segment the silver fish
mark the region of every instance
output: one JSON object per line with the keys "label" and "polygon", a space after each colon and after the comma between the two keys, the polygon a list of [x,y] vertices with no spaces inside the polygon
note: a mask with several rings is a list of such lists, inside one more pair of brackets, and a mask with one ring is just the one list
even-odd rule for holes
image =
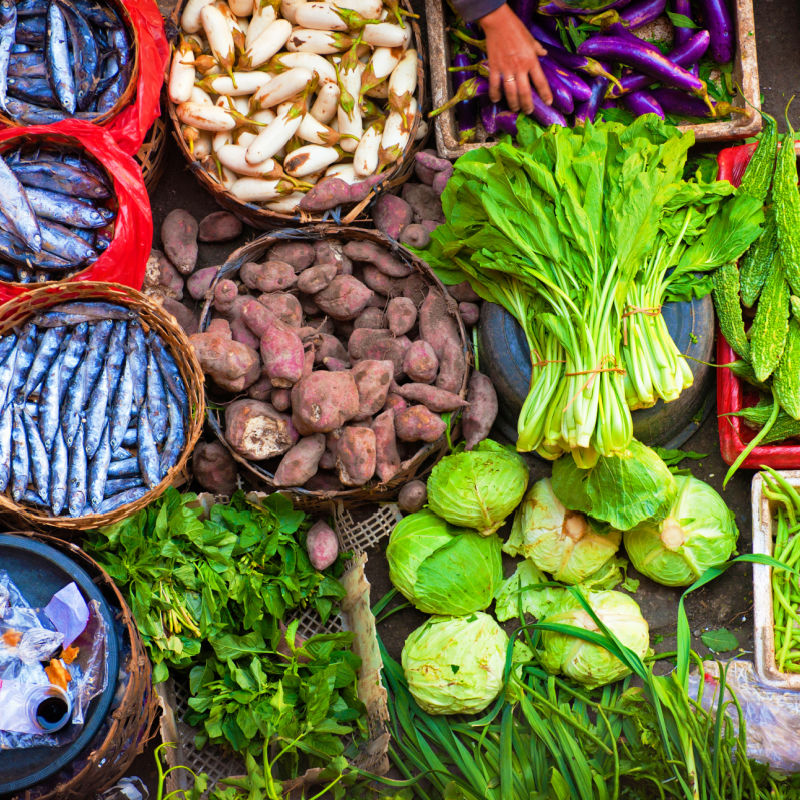
{"label": "silver fish", "polygon": [[85,448],[83,424],[78,426],[69,454],[69,464],[67,490],[67,499],[69,515],[75,517],[82,515],[87,499],[87,462]]}

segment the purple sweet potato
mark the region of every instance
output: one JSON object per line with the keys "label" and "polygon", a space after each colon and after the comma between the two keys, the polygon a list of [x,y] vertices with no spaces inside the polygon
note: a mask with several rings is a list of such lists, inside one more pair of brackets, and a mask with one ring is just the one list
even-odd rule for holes
{"label": "purple sweet potato", "polygon": [[333,334],[336,332],[334,321],[327,317],[311,317],[306,320],[305,327],[313,328],[315,332]]}
{"label": "purple sweet potato", "polygon": [[313,346],[315,355],[315,364],[321,364],[327,356],[338,359],[344,362],[349,360],[347,351],[338,338],[333,335],[315,332],[312,336],[304,339],[304,343],[309,343]]}
{"label": "purple sweet potato", "polygon": [[339,178],[329,177],[318,182],[303,198],[299,204],[299,208],[306,211],[325,211],[344,204],[359,203],[367,197],[374,186],[384,179],[384,175],[374,175],[358,183],[349,184]]}
{"label": "purple sweet potato", "polygon": [[404,372],[414,383],[429,384],[434,380],[438,371],[439,362],[431,345],[422,339],[412,343],[405,356],[404,363]]}
{"label": "purple sweet potato", "polygon": [[425,149],[416,154],[415,159],[416,163],[421,165],[435,173],[448,170],[452,172],[453,168],[453,164],[449,160],[438,157],[436,151],[431,149]]}
{"label": "purple sweet potato", "polygon": [[202,488],[217,495],[232,495],[237,487],[237,467],[236,462],[225,447],[220,442],[199,442],[196,447],[193,455],[192,470],[195,478]]}
{"label": "purple sweet potato", "polygon": [[326,372],[318,371],[304,377],[292,388],[292,408],[293,418],[298,429],[311,433],[332,431],[340,427],[358,414],[359,406],[358,390],[351,372]]}
{"label": "purple sweet potato", "polygon": [[425,220],[433,220],[441,223],[445,222],[440,196],[430,185],[407,183],[402,188],[402,197],[412,208],[414,215],[414,221],[419,223]]}
{"label": "purple sweet potato", "polygon": [[222,314],[226,314],[232,310],[235,301],[238,296],[238,285],[233,281],[227,278],[219,281],[214,288],[214,306],[217,311]]}
{"label": "purple sweet potato", "polygon": [[[271,396],[274,390],[271,381],[268,377],[261,377],[247,389],[247,396],[255,400],[266,402],[271,400]],[[286,409],[278,409],[276,406],[276,410],[281,411]]]}
{"label": "purple sweet potato", "polygon": [[362,486],[374,476],[376,467],[376,437],[374,431],[370,428],[364,427],[348,426],[343,431],[336,450],[336,463],[340,481],[346,486]]}
{"label": "purple sweet potato", "polygon": [[434,192],[441,196],[445,189],[449,180],[452,176],[452,164],[449,172],[445,171],[440,172],[435,176],[431,186]]}
{"label": "purple sweet potato", "polygon": [[314,248],[310,242],[287,241],[277,243],[271,247],[268,253],[268,260],[276,260],[288,263],[294,268],[297,273],[313,265],[315,258]]}
{"label": "purple sweet potato", "polygon": [[448,293],[458,302],[467,302],[478,303],[482,299],[474,291],[467,280],[463,282],[445,287]]}
{"label": "purple sweet potato", "polygon": [[[404,281],[387,276],[376,267],[366,264],[362,267],[362,275],[364,283],[376,293],[384,297],[393,297],[402,294]],[[385,304],[385,299],[378,299],[381,304]]]}
{"label": "purple sweet potato", "polygon": [[228,405],[225,412],[225,437],[233,450],[249,460],[260,461],[285,453],[295,444],[299,437],[289,417],[278,412],[269,404],[249,399],[240,399]]}
{"label": "purple sweet potato", "polygon": [[355,318],[366,306],[373,292],[363,283],[351,275],[339,275],[331,282],[329,286],[314,296],[314,301],[322,312],[338,320],[350,320]]}
{"label": "purple sweet potato", "polygon": [[421,224],[414,223],[405,227],[400,235],[399,240],[402,244],[413,248],[424,249],[430,244],[430,232]]}
{"label": "purple sweet potato", "polygon": [[390,409],[383,412],[374,418],[371,429],[375,432],[376,448],[376,472],[380,481],[384,483],[392,479],[400,469],[401,461],[397,446],[394,419],[394,411]]}
{"label": "purple sweet potato", "polygon": [[250,298],[246,295],[238,295],[229,310],[226,313],[219,315],[229,321],[233,340],[246,345],[256,350],[259,350],[259,337],[255,336],[245,322],[242,316],[242,310],[245,304],[249,302]]}
{"label": "purple sweet potato", "polygon": [[405,280],[402,289],[402,296],[411,299],[418,308],[423,304],[428,292],[428,284],[422,274],[418,273],[414,273]]}
{"label": "purple sweet potato", "polygon": [[439,361],[439,372],[436,382],[436,386],[449,392],[457,393],[461,389],[466,370],[466,362],[462,348],[458,325],[449,312],[447,300],[438,289],[431,289],[421,307],[419,314],[419,323],[420,337],[432,346]]}
{"label": "purple sweet potato", "polygon": [[384,410],[390,410],[394,411],[395,415],[408,408],[408,404],[406,400],[400,396],[390,391],[388,395],[384,406]]}
{"label": "purple sweet potato", "polygon": [[414,405],[401,412],[395,414],[395,428],[398,439],[408,442],[435,442],[443,435],[446,429],[446,425],[443,419],[423,405]]}
{"label": "purple sweet potato", "polygon": [[177,300],[181,300],[183,296],[184,282],[182,277],[162,251],[152,249],[146,265],[143,286],[144,293],[170,297]]}
{"label": "purple sweet potato", "polygon": [[307,316],[319,315],[320,310],[314,301],[313,296],[302,294],[298,297],[303,313]]}
{"label": "purple sweet potato", "polygon": [[270,311],[283,322],[293,328],[298,328],[302,325],[303,315],[303,310],[300,302],[296,296],[292,294],[284,292],[273,292],[271,293],[263,293],[258,298],[258,302]]}
{"label": "purple sweet potato", "polygon": [[394,336],[400,336],[409,332],[415,326],[417,319],[417,309],[414,303],[411,299],[403,297],[397,297],[390,300],[387,306],[385,315],[388,323],[388,327]]}
{"label": "purple sweet potato", "polygon": [[398,238],[401,232],[412,220],[413,213],[411,207],[400,197],[388,194],[384,194],[379,197],[375,203],[373,213],[373,220],[377,229],[386,235],[394,239]]}
{"label": "purple sweet potato", "polygon": [[198,301],[204,299],[208,290],[219,272],[219,266],[213,266],[198,270],[193,273],[188,278],[186,282],[186,287],[190,295],[193,299]]}
{"label": "purple sweet potato", "polygon": [[338,557],[339,551],[338,539],[334,531],[324,521],[319,520],[312,526],[307,535],[306,544],[310,562],[315,569],[322,571],[333,565]]}
{"label": "purple sweet potato", "polygon": [[358,419],[365,419],[374,415],[383,407],[394,375],[394,367],[392,361],[382,360],[362,360],[353,367],[352,372],[357,387],[359,398],[359,404]]}
{"label": "purple sweet potato", "polygon": [[449,412],[465,406],[466,402],[458,395],[424,383],[408,383],[401,386],[393,385],[392,391],[411,402],[424,405],[432,411],[439,413]]}
{"label": "purple sweet potato", "polygon": [[281,388],[273,388],[270,398],[270,401],[274,408],[280,412],[287,412],[291,407],[291,393],[289,389]]}
{"label": "purple sweet potato", "polygon": [[327,447],[320,459],[319,465],[319,469],[326,470],[331,470],[335,469],[336,463],[336,458],[334,453],[330,450]]}
{"label": "purple sweet potato", "polygon": [[214,319],[204,333],[195,333],[189,339],[202,369],[220,388],[232,392],[242,392],[259,379],[261,371],[261,363],[257,352],[246,345],[232,340],[229,323],[222,319]]}
{"label": "purple sweet potato", "polygon": [[160,232],[166,255],[181,274],[187,275],[193,272],[197,261],[198,251],[198,224],[194,217],[185,209],[175,208],[167,215],[162,224]]}
{"label": "purple sweet potato", "polygon": [[326,263],[313,266],[303,271],[298,278],[297,283],[297,289],[304,293],[313,295],[321,291],[327,287],[336,276],[338,272],[336,265],[332,263]]}
{"label": "purple sweet potato", "polygon": [[182,303],[172,298],[168,297],[158,298],[160,304],[165,311],[173,316],[178,324],[189,337],[197,333],[199,328],[199,320],[196,312]]}
{"label": "purple sweet potato", "polygon": [[383,312],[381,308],[373,307],[366,307],[353,322],[354,329],[359,328],[382,329],[387,328],[387,323]]}
{"label": "purple sweet potato", "polygon": [[247,262],[240,268],[239,275],[245,286],[252,290],[268,293],[289,289],[295,285],[297,278],[294,267],[287,262],[276,260],[270,260],[264,263]]}
{"label": "purple sweet potato", "polygon": [[466,444],[466,449],[470,450],[481,441],[488,437],[498,413],[498,400],[495,388],[488,377],[477,371],[473,371],[469,381],[467,399],[469,406],[462,416],[463,432]]}
{"label": "purple sweet potato", "polygon": [[408,514],[414,513],[420,510],[427,502],[427,488],[425,483],[420,480],[415,480],[404,485],[401,489],[398,495],[398,505],[402,511]]}
{"label": "purple sweet potato", "polygon": [[480,318],[480,306],[474,303],[468,302],[460,302],[458,306],[462,319],[465,325],[469,326],[473,326],[477,324]]}
{"label": "purple sweet potato", "polygon": [[243,228],[242,222],[234,215],[226,211],[216,211],[203,218],[199,224],[198,237],[199,241],[213,243],[231,241],[241,235]]}
{"label": "purple sweet potato", "polygon": [[333,372],[342,371],[350,370],[350,365],[347,361],[331,356],[327,356],[323,358],[323,366],[328,370]]}
{"label": "purple sweet potato", "polygon": [[348,345],[347,349],[351,359],[356,360],[367,358],[367,352],[369,347],[376,341],[380,339],[390,340],[392,338],[390,332],[386,329],[357,328],[353,331],[348,340]]}
{"label": "purple sweet potato", "polygon": [[304,356],[304,346],[294,329],[282,322],[276,317],[267,311],[272,318],[270,323],[261,336],[260,343],[260,351],[265,373],[277,388],[287,388],[299,381],[303,374]]}
{"label": "purple sweet potato", "polygon": [[403,278],[408,276],[413,270],[412,266],[402,261],[374,242],[354,240],[347,243],[344,247],[344,253],[355,262],[360,262],[370,264],[391,278]]}
{"label": "purple sweet potato", "polygon": [[282,458],[274,474],[274,482],[276,486],[281,487],[295,486],[301,487],[316,474],[320,459],[325,450],[325,436],[321,433],[301,438]]}
{"label": "purple sweet potato", "polygon": [[338,241],[329,239],[325,239],[314,243],[315,259],[315,266],[327,264],[332,264],[336,266],[338,274],[352,274],[352,262],[348,257],[343,254],[343,245]]}
{"label": "purple sweet potato", "polygon": [[438,227],[441,223],[435,220],[423,220],[419,223],[426,232],[431,233]]}

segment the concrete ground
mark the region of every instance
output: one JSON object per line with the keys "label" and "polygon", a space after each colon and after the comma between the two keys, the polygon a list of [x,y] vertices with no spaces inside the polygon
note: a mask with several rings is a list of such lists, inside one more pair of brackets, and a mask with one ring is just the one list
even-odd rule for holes
{"label": "concrete ground", "polygon": [[[778,118],[783,131],[783,109],[789,99],[800,91],[800,5],[796,0],[752,0],[755,7],[757,50],[764,109]],[[752,585],[749,565],[734,567],[712,584],[689,597],[687,607],[694,647],[703,655],[709,653],[698,638],[703,631],[725,627],[734,632],[739,642],[741,657],[752,658]],[[720,459],[716,416],[712,415],[683,448],[708,454],[701,462],[685,462],[696,477],[706,480],[718,490],[735,513],[740,535],[738,550],[741,554],[751,551],[750,484],[753,473],[742,469],[722,493],[722,483],[727,467]],[[166,156],[167,163],[163,176],[151,196],[155,226],[154,246],[159,247],[158,232],[163,217],[174,207],[187,207],[198,219],[217,209],[217,205],[187,170],[175,143],[170,138]],[[679,591],[659,586],[643,578],[636,598],[651,626],[651,633],[660,651],[673,649]],[[394,615],[380,627],[380,634],[392,655],[398,658],[407,634],[425,619],[424,615],[414,611],[405,611]],[[383,554],[377,550],[369,555],[368,576],[372,584],[373,603],[392,588]],[[222,263],[232,249],[258,234],[248,229],[240,241],[222,246],[201,245],[199,267]],[[142,776],[151,786],[154,777],[152,747],[133,764],[130,773]],[[791,109],[790,118],[795,128],[800,128],[800,102],[799,98]],[[162,11],[169,13],[172,3],[168,0],[161,0]]]}

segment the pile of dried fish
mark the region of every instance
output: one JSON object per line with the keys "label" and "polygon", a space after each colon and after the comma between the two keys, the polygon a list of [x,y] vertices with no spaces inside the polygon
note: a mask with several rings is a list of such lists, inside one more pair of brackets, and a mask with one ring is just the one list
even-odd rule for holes
{"label": "pile of dried fish", "polygon": [[154,331],[146,334],[135,310],[103,301],[74,302],[58,305],[33,317],[19,332],[0,338],[0,491],[9,490],[15,502],[31,504],[59,517],[64,509],[72,517],[107,512],[134,501],[158,484],[179,458],[185,444],[189,408],[186,388],[175,360]]}
{"label": "pile of dried fish", "polygon": [[112,187],[105,173],[83,153],[26,146],[14,151],[6,151],[0,159],[0,280],[23,282],[57,280],[94,262],[111,241],[115,211],[109,207],[112,196]]}
{"label": "pile of dried fish", "polygon": [[115,10],[101,0],[1,0],[0,5],[0,106],[10,117],[24,124],[50,124],[69,117],[93,119],[112,110],[124,93],[132,77],[134,57],[130,33]]}

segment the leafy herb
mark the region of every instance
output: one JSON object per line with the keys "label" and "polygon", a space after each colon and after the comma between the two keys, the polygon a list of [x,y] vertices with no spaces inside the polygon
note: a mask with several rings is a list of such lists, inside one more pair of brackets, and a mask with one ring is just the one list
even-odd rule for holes
{"label": "leafy herb", "polygon": [[686,451],[679,449],[671,449],[659,447],[652,448],[656,453],[672,471],[683,461],[687,459],[697,460],[701,460],[708,457],[708,455],[694,451]]}
{"label": "leafy herb", "polygon": [[735,635],[724,627],[720,629],[708,631],[701,634],[701,640],[705,646],[715,653],[723,653],[735,650],[739,647],[739,642]]}
{"label": "leafy herb", "polygon": [[694,29],[700,28],[693,20],[684,15],[667,11],[667,16],[675,27]]}

